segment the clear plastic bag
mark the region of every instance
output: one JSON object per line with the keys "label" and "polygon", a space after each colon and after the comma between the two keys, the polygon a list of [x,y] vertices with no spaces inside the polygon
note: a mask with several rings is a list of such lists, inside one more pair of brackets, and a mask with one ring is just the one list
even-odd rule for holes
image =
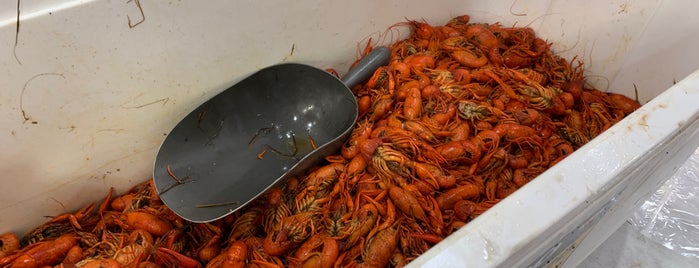
{"label": "clear plastic bag", "polygon": [[699,147],[678,170],[675,174],[662,185],[634,214],[630,220],[633,225],[640,230],[643,235],[684,256],[699,258]]}

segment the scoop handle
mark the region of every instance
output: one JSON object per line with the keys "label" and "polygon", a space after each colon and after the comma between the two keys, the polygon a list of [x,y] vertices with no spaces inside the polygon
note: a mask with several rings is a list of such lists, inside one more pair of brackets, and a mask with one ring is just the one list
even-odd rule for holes
{"label": "scoop handle", "polygon": [[391,53],[389,48],[383,46],[374,48],[371,52],[360,60],[341,80],[349,89],[360,83],[366,80],[380,67],[388,64],[390,59]]}

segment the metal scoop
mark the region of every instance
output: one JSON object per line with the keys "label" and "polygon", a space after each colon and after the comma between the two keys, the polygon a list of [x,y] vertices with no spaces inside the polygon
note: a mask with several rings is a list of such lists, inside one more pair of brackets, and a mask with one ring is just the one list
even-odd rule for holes
{"label": "metal scoop", "polygon": [[209,222],[223,217],[236,211],[272,187],[284,183],[287,179],[301,174],[330,154],[336,153],[351,133],[358,115],[356,99],[349,88],[369,78],[377,68],[388,63],[391,54],[387,47],[378,47],[365,57],[341,80],[325,71],[306,65],[290,63],[276,65],[260,70],[207,101],[187,115],[167,136],[161,146],[155,160],[153,178],[157,191],[165,205],[181,217],[192,222]]}

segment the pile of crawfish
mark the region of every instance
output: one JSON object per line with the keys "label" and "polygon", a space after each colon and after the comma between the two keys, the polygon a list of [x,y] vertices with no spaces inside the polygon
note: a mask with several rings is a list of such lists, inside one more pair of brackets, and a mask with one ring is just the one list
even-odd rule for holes
{"label": "pile of crawfish", "polygon": [[504,27],[499,24],[469,24],[469,16],[459,16],[440,27],[417,21],[406,21],[412,31],[409,37],[391,45],[392,54],[390,64],[377,70],[367,82],[352,88],[359,104],[360,117],[351,136],[339,151],[304,175],[290,180],[282,187],[273,189],[237,212],[211,223],[190,223],[176,216],[159,199],[151,180],[136,186],[121,196],[113,197],[113,190],[99,205],[93,204],[75,213],[57,216],[20,239],[10,232],[1,236],[0,267],[190,267],[276,267],[280,266],[345,267],[398,267],[403,266],[522,186],[640,106],[638,102],[619,94],[605,93],[585,86],[582,63],[573,64],[552,53],[549,44],[527,27]]}

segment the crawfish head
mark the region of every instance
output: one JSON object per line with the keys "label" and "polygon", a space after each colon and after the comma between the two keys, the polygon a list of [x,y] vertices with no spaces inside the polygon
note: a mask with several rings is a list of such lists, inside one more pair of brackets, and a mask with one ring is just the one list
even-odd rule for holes
{"label": "crawfish head", "polygon": [[541,73],[534,70],[530,68],[523,68],[519,71],[523,74],[529,79],[533,82],[540,84],[544,84],[546,81],[546,77]]}
{"label": "crawfish head", "polygon": [[558,128],[558,132],[561,137],[570,142],[578,147],[579,147],[588,142],[590,140],[589,139],[586,134],[579,130],[566,126]]}
{"label": "crawfish head", "polygon": [[433,83],[438,85],[447,84],[451,82],[453,82],[454,78],[452,72],[448,70],[443,70],[429,69],[427,68],[425,69],[433,82]]}
{"label": "crawfish head", "polygon": [[460,49],[470,48],[474,46],[469,42],[467,38],[462,36],[454,36],[446,39],[440,43],[442,49],[446,50],[447,51],[452,51]]}
{"label": "crawfish head", "polygon": [[395,56],[399,56],[399,58],[403,58],[414,54],[417,54],[419,51],[416,45],[407,39],[406,40],[400,41],[392,45],[392,54]]}
{"label": "crawfish head", "polygon": [[40,241],[45,239],[49,239],[58,237],[63,234],[73,231],[73,227],[68,223],[64,222],[58,223],[47,223],[36,228],[32,230],[27,234],[20,239],[21,245],[23,247]]}
{"label": "crawfish head", "polygon": [[376,150],[374,155],[372,158],[372,163],[376,169],[379,173],[391,177],[398,175],[406,176],[410,174],[410,173],[406,166],[409,160],[407,157],[400,152],[391,148],[388,146],[379,146]]}
{"label": "crawfish head", "polygon": [[458,105],[459,117],[468,120],[482,120],[491,114],[490,108],[474,103],[474,102],[463,100],[465,101],[459,101]]}
{"label": "crawfish head", "polygon": [[[282,218],[288,216],[292,214],[290,207],[285,201],[275,206],[271,206],[267,207],[264,211],[264,221],[263,225],[265,229],[269,232],[268,228],[274,227],[280,222]],[[261,214],[260,210],[252,210],[247,212],[243,214],[234,222],[233,226],[233,230],[240,229],[242,230],[251,228],[250,225],[254,225],[254,223],[259,215]]]}
{"label": "crawfish head", "polygon": [[552,87],[539,87],[521,86],[518,90],[524,97],[528,104],[533,108],[540,110],[544,110],[553,107],[554,105],[553,97],[559,93]]}
{"label": "crawfish head", "polygon": [[284,218],[280,225],[281,231],[285,236],[284,238],[297,243],[302,242],[315,232],[315,226],[320,226],[320,220],[317,216],[310,212],[303,212],[301,213],[295,214]]}
{"label": "crawfish head", "polygon": [[357,219],[352,219],[353,213],[341,209],[334,211],[330,217],[325,217],[322,221],[329,236],[338,239],[344,239],[351,235],[356,231],[360,223]]}

